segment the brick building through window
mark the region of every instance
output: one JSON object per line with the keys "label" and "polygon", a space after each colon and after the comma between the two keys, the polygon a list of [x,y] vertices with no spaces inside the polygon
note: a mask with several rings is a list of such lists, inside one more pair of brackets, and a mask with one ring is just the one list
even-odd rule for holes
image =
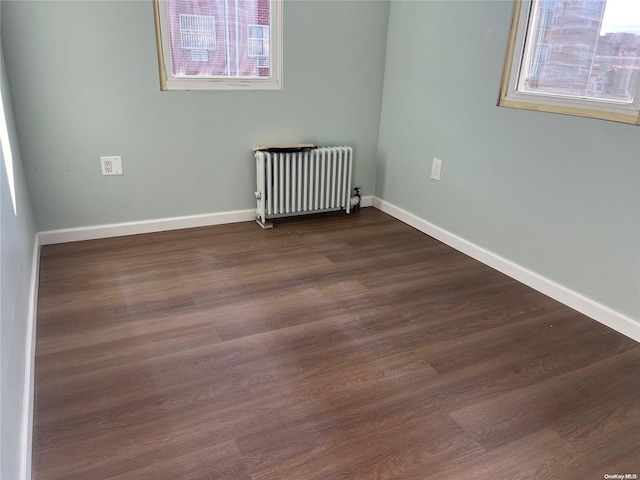
{"label": "brick building through window", "polygon": [[171,48],[171,72],[173,76],[185,78],[198,77],[236,77],[245,78],[270,76],[269,46],[270,0],[167,0],[166,4]]}

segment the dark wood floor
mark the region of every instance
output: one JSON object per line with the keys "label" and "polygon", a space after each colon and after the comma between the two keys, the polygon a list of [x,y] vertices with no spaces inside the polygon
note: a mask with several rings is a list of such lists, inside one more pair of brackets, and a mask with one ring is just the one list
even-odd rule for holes
{"label": "dark wood floor", "polygon": [[36,395],[33,478],[37,480],[230,479],[274,480],[357,479],[507,479],[600,480],[607,474],[640,474],[640,345],[371,208],[349,216],[286,220],[266,232],[252,222],[52,246],[42,248],[36,355]]}

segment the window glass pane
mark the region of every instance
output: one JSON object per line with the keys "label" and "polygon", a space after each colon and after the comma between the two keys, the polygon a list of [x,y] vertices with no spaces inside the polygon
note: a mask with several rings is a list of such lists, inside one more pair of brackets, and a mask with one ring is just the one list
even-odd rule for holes
{"label": "window glass pane", "polygon": [[256,62],[256,57],[269,57],[270,1],[266,0],[167,0],[166,3],[169,32],[172,76],[179,78],[248,78],[270,77],[269,61]]}
{"label": "window glass pane", "polygon": [[518,90],[523,92],[605,100],[629,103],[633,103],[640,76],[640,1],[620,0],[537,0],[532,4],[531,21],[525,46],[525,51],[518,82]]}

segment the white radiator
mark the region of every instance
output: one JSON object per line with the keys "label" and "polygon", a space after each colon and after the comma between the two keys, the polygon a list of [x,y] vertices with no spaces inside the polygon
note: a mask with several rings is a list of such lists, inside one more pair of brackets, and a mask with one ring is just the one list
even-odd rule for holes
{"label": "white radiator", "polygon": [[257,170],[257,189],[255,193],[257,201],[256,220],[264,226],[267,219],[295,215],[344,209],[348,214],[351,209],[351,182],[353,149],[349,147],[322,147],[302,151],[284,152],[257,151],[255,154]]}

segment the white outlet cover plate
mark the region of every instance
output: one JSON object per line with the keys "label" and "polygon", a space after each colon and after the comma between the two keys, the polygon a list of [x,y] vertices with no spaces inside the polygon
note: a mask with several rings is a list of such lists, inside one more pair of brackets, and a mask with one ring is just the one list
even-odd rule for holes
{"label": "white outlet cover plate", "polygon": [[[122,160],[121,156],[101,156],[100,159],[101,161],[102,175],[122,175],[123,173]],[[110,162],[111,167],[110,172],[107,166]]]}
{"label": "white outlet cover plate", "polygon": [[433,158],[433,160],[431,172],[431,178],[439,181],[440,179],[442,167],[442,160],[437,158]]}

